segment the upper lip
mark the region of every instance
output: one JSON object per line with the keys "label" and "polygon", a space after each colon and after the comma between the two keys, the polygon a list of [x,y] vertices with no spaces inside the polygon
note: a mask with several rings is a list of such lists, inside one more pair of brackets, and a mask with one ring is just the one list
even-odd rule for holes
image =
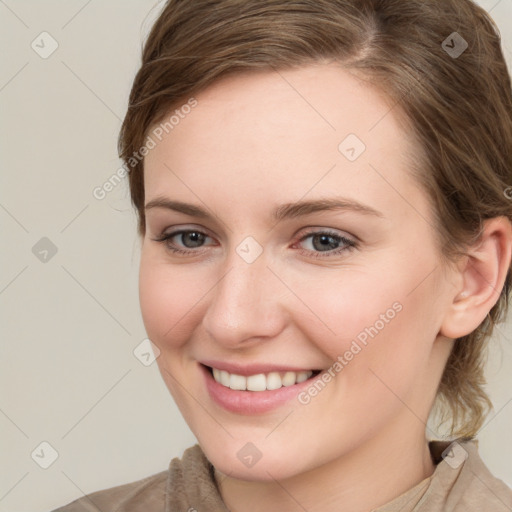
{"label": "upper lip", "polygon": [[302,367],[302,368],[286,365],[284,365],[261,363],[243,364],[212,360],[199,361],[202,365],[220,370],[226,371],[229,373],[243,376],[247,376],[259,374],[266,374],[272,372],[293,372],[316,371],[315,369],[308,367]]}

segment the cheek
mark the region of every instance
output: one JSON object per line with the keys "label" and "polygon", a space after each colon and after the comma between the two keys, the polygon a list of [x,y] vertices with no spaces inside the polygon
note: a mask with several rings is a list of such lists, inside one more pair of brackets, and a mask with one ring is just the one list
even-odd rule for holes
{"label": "cheek", "polygon": [[162,349],[167,348],[177,348],[185,344],[190,334],[190,326],[199,313],[201,298],[207,293],[207,288],[200,283],[205,281],[189,275],[179,267],[173,267],[153,255],[142,252],[139,275],[139,297],[143,321],[149,338]]}
{"label": "cheek", "polygon": [[[331,375],[326,384],[327,392],[322,391],[323,384],[313,390],[313,384],[299,400],[301,404],[311,401],[305,414],[314,412],[323,421],[322,411],[329,410],[334,430],[346,431],[355,438],[363,432],[378,429],[387,418],[391,418],[401,410],[403,400],[408,402],[417,385],[421,386],[433,341],[436,335],[436,311],[431,299],[435,289],[435,283],[425,281],[422,286],[411,292],[419,281],[414,271],[406,275],[402,273],[400,280],[393,277],[376,279],[377,275],[366,274],[358,279],[349,278],[349,272],[344,276],[316,286],[303,287],[300,292],[318,316],[314,323],[303,321],[300,328],[331,361]],[[350,411],[352,420],[347,422],[346,411]],[[334,330],[334,335],[325,325]],[[363,422],[367,427],[361,430]]]}
{"label": "cheek", "polygon": [[296,315],[296,320],[301,322],[301,329],[333,362],[348,351],[347,358],[360,361],[353,366],[364,365],[391,368],[395,365],[404,366],[407,361],[414,366],[428,351],[437,334],[439,314],[432,299],[436,294],[434,277],[425,278],[434,267],[429,258],[419,262],[416,257],[417,266],[406,265],[398,259],[393,263],[359,269],[351,268],[336,270],[331,273],[319,272],[314,279],[304,280],[303,276],[289,276],[289,283],[294,283],[294,292],[314,314]]}
{"label": "cheek", "polygon": [[302,322],[302,330],[334,360],[345,351],[349,349],[352,341],[357,339],[364,343],[369,336],[368,331],[375,325],[379,333],[386,331],[400,314],[402,295],[396,281],[388,282],[381,278],[377,279],[373,272],[349,268],[345,269],[336,269],[329,273],[323,269],[307,279],[302,275],[290,276],[289,280],[296,295],[309,311],[304,311],[305,315],[296,315],[295,319]]}

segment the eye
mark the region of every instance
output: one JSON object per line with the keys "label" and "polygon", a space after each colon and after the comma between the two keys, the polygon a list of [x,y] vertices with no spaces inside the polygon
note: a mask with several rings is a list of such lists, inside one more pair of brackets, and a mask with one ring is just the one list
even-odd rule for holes
{"label": "eye", "polygon": [[[313,257],[330,257],[338,255],[344,251],[348,251],[357,247],[356,241],[338,233],[328,230],[322,230],[309,233],[302,237],[294,246],[302,246],[301,252]],[[191,255],[195,253],[199,253],[201,248],[210,245],[214,245],[212,238],[202,231],[195,229],[181,229],[161,234],[152,240],[163,243],[168,250],[176,254]]]}
{"label": "eye", "polygon": [[323,230],[321,231],[311,232],[301,238],[298,243],[305,247],[305,252],[314,257],[328,257],[338,255],[343,252],[356,248],[357,244],[355,240],[350,239],[336,232],[333,232],[329,230]]}
{"label": "eye", "polygon": [[160,242],[165,244],[166,248],[175,253],[184,254],[189,254],[199,251],[194,251],[194,249],[199,249],[204,246],[207,240],[213,240],[208,235],[198,230],[192,229],[187,230],[183,229],[161,234],[158,238],[153,238],[154,241]]}

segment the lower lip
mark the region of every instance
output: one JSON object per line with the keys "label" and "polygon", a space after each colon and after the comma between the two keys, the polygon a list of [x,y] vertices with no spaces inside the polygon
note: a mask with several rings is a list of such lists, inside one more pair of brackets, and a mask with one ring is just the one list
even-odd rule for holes
{"label": "lower lip", "polygon": [[299,393],[310,385],[312,380],[316,379],[319,375],[314,375],[305,381],[289,386],[284,386],[275,390],[259,391],[261,392],[233,390],[224,386],[216,381],[208,368],[200,364],[200,368],[204,375],[207,389],[211,398],[214,402],[230,412],[247,415],[260,414],[274,410],[289,401],[297,397]]}

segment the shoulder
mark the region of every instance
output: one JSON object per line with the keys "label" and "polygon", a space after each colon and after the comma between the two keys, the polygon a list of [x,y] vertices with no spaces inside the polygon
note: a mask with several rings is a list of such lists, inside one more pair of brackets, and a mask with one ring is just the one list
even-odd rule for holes
{"label": "shoulder", "polygon": [[99,509],[103,512],[126,512],[136,510],[135,506],[140,506],[165,502],[165,491],[168,471],[164,471],[143,479],[122,485],[94,492],[76,500],[64,506],[53,511],[54,512],[98,512]]}
{"label": "shoulder", "polygon": [[462,510],[466,511],[471,510],[501,512],[510,512],[512,509],[512,490],[504,482],[493,475],[484,463],[478,452],[478,441],[474,440],[466,443],[462,443],[462,447],[468,452],[467,462],[462,473],[462,480],[466,488],[466,492],[460,499],[457,505],[456,511]]}
{"label": "shoulder", "polygon": [[452,444],[450,453],[446,453],[444,459],[440,464],[439,476],[437,480],[439,495],[445,495],[446,499],[442,510],[456,512],[510,512],[512,508],[512,490],[501,480],[495,477],[485,465],[478,452],[478,440],[459,440]]}
{"label": "shoulder", "polygon": [[[155,474],[140,480],[88,494],[52,512],[115,512],[157,512],[190,508],[190,503],[203,503],[216,506],[220,497],[213,476],[211,465],[198,445],[194,445],[186,450],[181,458],[175,458],[170,462],[168,470]],[[221,506],[214,510],[222,510]]]}
{"label": "shoulder", "polygon": [[[53,511],[54,512],[98,512],[99,509],[103,512],[129,512],[138,510],[138,507],[153,505],[163,505],[165,502],[165,491],[168,472],[164,471],[143,479],[122,485],[94,492],[76,500],[64,506]],[[163,507],[154,509],[161,511]],[[147,508],[148,512],[154,508]]]}

